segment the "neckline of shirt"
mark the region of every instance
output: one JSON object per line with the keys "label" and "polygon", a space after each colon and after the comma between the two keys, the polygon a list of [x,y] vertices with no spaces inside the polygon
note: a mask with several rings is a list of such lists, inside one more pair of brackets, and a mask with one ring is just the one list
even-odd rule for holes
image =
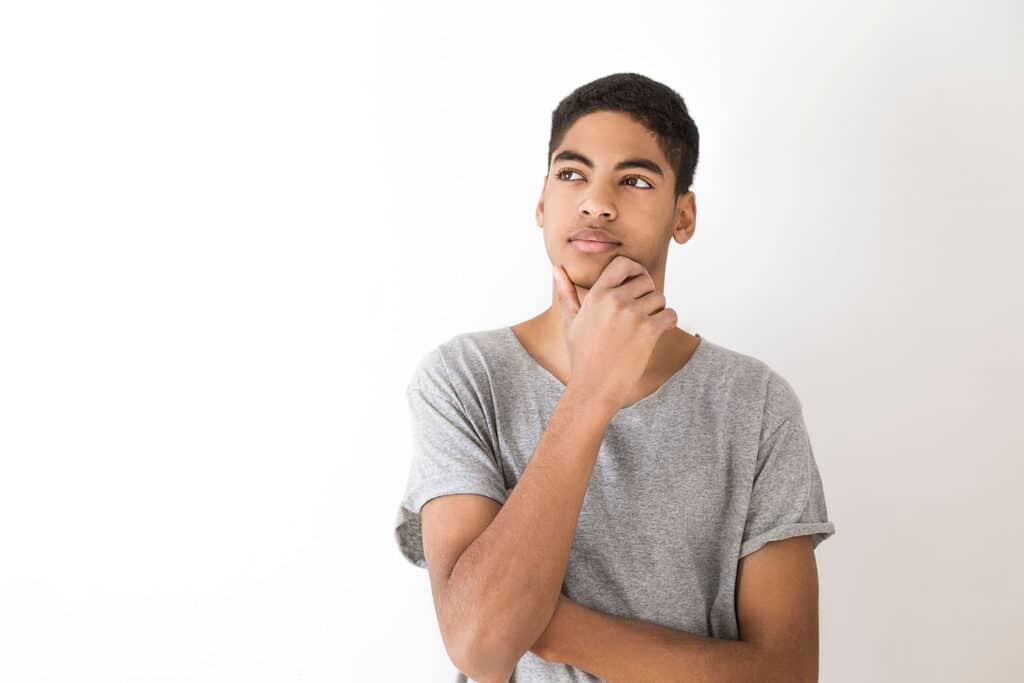
{"label": "neckline of shirt", "polygon": [[[694,372],[691,366],[702,360],[710,343],[705,336],[695,334],[701,340],[685,364],[677,370],[652,392],[633,403],[619,409],[616,415],[633,412],[650,404],[669,388]],[[536,360],[519,340],[511,326],[503,326],[502,330],[510,340],[510,344],[527,364],[535,369],[536,373],[547,377],[549,382],[557,388],[560,394],[565,391],[566,385]]]}

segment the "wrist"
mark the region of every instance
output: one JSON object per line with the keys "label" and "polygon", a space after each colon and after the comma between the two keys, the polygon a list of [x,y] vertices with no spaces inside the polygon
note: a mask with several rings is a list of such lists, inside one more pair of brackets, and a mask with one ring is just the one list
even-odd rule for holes
{"label": "wrist", "polygon": [[546,628],[531,650],[535,654],[545,660],[554,663],[561,663],[559,645],[566,632],[566,621],[568,617],[568,610],[571,609],[572,603],[564,594],[560,593],[553,613]]}
{"label": "wrist", "polygon": [[570,381],[563,392],[562,399],[572,404],[575,409],[603,420],[610,421],[618,411],[620,407],[615,401],[590,387],[579,384],[574,384]]}

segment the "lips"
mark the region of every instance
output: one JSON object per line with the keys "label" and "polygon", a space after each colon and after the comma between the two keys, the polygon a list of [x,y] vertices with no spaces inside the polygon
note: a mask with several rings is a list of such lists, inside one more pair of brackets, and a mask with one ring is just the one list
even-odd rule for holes
{"label": "lips", "polygon": [[595,254],[604,253],[617,250],[622,245],[617,243],[605,242],[593,240],[584,240],[570,240],[569,243],[571,248],[583,253]]}
{"label": "lips", "polygon": [[614,236],[604,230],[587,228],[579,230],[573,233],[570,238],[570,241],[579,240],[583,240],[615,244],[622,244]]}

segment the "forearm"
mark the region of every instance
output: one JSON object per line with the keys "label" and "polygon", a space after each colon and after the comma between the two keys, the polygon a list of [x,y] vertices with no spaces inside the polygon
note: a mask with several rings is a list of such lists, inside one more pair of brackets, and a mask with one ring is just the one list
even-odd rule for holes
{"label": "forearm", "polygon": [[463,605],[468,657],[486,671],[511,671],[519,657],[536,641],[551,619],[564,579],[580,511],[601,443],[615,410],[571,387],[565,389],[529,462],[506,501],[488,527],[467,547],[453,568],[448,587],[451,603]]}
{"label": "forearm", "polygon": [[638,681],[685,683],[758,682],[781,680],[777,673],[779,665],[753,643],[701,636],[640,620],[612,615],[588,608],[563,596],[547,628],[531,650],[546,660],[571,664],[611,683]]}

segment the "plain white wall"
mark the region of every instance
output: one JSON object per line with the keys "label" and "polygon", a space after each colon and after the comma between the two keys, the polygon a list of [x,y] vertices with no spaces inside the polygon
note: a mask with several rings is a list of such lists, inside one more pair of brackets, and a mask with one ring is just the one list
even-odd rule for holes
{"label": "plain white wall", "polygon": [[837,534],[819,548],[822,681],[1019,681],[1024,675],[1017,651],[1024,600],[1013,577],[1020,566],[1024,383],[1022,303],[1024,116],[1020,4],[1006,2],[862,2],[556,3],[497,7],[474,3],[381,3],[343,10],[337,3],[31,3],[0,9],[0,679],[12,681],[217,681],[450,680],[426,575],[400,556],[391,529],[412,454],[403,389],[419,356],[457,333],[522,321],[550,304],[550,269],[533,213],[544,173],[551,110],[573,87],[609,73],[636,70],[682,93],[701,132],[696,234],[670,251],[665,293],[683,328],[765,361],[789,379],[801,397]]}

